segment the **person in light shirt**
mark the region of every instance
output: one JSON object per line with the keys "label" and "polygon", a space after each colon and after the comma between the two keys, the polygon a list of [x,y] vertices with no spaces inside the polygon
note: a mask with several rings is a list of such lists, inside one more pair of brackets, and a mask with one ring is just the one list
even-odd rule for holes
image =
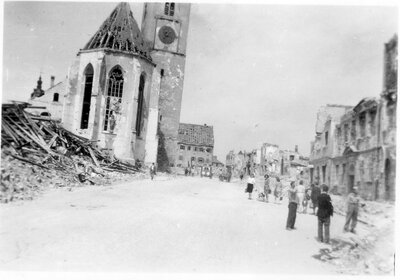
{"label": "person in light shirt", "polygon": [[288,190],[288,203],[289,201],[288,208],[289,208],[287,221],[286,226],[286,230],[291,230],[295,229],[294,224],[295,226],[296,216],[296,212],[298,204],[297,188],[294,181],[292,181]]}
{"label": "person in light shirt", "polygon": [[299,185],[295,188],[297,188],[297,192],[298,200],[299,205],[298,210],[300,213],[303,213],[304,207],[303,202],[305,198],[305,186],[303,184],[303,180],[300,180]]}
{"label": "person in light shirt", "polygon": [[247,186],[246,191],[247,193],[248,191],[249,195],[248,199],[252,200],[252,194],[255,183],[255,180],[253,172],[248,178],[247,182]]}
{"label": "person in light shirt", "polygon": [[346,220],[344,228],[344,232],[348,232],[350,226],[350,232],[355,233],[355,228],[357,224],[358,219],[359,205],[364,208],[365,204],[364,203],[360,203],[360,197],[358,193],[358,187],[354,186],[350,192],[347,197],[346,205],[347,207],[346,216]]}

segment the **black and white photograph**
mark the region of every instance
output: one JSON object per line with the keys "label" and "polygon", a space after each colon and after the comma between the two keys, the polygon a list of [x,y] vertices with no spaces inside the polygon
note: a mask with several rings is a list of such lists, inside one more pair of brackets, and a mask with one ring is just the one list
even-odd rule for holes
{"label": "black and white photograph", "polygon": [[395,1],[232,1],[191,2],[45,1],[2,1],[1,114],[0,267],[0,279],[74,279],[117,279],[117,275],[178,279],[183,276],[212,279],[207,277],[305,278],[395,276],[398,223],[396,219],[396,151],[399,3]]}

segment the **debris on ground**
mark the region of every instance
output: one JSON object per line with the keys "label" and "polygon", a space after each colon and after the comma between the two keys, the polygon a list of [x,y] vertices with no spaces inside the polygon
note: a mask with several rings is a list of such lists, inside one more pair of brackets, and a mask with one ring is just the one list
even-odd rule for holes
{"label": "debris on ground", "polygon": [[27,103],[21,102],[15,102],[8,104],[2,104],[1,147],[1,181],[0,202],[8,202],[14,199],[31,199],[37,193],[46,186],[67,187],[80,186],[84,184],[101,185],[110,184],[118,180],[123,180],[128,177],[138,177],[142,172],[140,166],[124,162],[97,148],[95,143],[81,136],[75,134],[65,129],[56,121],[48,117],[31,114],[26,109],[38,108]]}
{"label": "debris on ground", "polygon": [[[363,207],[359,207],[359,225],[357,225],[355,233],[343,232],[335,236],[331,239],[331,248],[322,248],[319,254],[313,256],[321,261],[333,263],[341,273],[348,274],[394,275],[395,252],[394,237],[394,205],[388,202],[362,201]],[[345,206],[345,197],[337,195],[331,195],[335,211],[335,215],[345,215],[346,211]]]}

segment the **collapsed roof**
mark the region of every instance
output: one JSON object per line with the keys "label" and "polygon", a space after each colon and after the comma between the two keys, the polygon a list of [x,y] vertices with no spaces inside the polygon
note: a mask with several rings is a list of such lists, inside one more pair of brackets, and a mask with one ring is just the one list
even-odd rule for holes
{"label": "collapsed roof", "polygon": [[103,23],[99,29],[84,47],[83,50],[102,49],[108,49],[116,51],[126,52],[139,55],[148,59],[151,61],[149,44],[144,41],[142,34],[133,16],[128,3],[124,2],[118,4],[111,14]]}

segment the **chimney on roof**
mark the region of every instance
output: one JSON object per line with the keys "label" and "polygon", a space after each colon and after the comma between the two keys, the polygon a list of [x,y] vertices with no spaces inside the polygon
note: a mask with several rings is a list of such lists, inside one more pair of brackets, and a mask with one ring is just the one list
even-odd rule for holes
{"label": "chimney on roof", "polygon": [[295,152],[298,153],[298,145],[295,145]]}
{"label": "chimney on roof", "polygon": [[53,87],[54,85],[55,80],[55,76],[51,76],[50,87]]}

